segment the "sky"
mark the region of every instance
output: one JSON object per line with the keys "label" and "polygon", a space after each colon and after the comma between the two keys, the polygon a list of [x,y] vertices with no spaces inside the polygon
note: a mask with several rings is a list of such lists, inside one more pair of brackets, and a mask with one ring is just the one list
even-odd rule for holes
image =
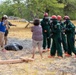
{"label": "sky", "polygon": [[0,4],[1,3],[6,0],[0,0]]}

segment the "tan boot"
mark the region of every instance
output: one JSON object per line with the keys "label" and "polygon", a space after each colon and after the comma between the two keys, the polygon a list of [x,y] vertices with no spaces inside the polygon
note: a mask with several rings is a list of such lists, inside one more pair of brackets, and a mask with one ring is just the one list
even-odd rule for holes
{"label": "tan boot", "polygon": [[54,58],[54,56],[49,55],[48,58]]}
{"label": "tan boot", "polygon": [[72,56],[67,53],[65,56],[67,57],[71,57]]}
{"label": "tan boot", "polygon": [[50,48],[47,48],[47,51],[50,51]]}

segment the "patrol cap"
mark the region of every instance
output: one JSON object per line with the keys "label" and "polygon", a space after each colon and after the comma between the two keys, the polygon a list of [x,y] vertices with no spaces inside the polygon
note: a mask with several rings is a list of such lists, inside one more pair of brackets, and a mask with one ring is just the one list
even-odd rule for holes
{"label": "patrol cap", "polygon": [[59,14],[57,17],[57,20],[61,20],[62,18]]}
{"label": "patrol cap", "polygon": [[64,20],[69,20],[71,18],[68,16],[64,16]]}
{"label": "patrol cap", "polygon": [[52,18],[53,19],[57,19],[57,16],[56,15],[52,15],[51,19]]}
{"label": "patrol cap", "polygon": [[48,17],[48,13],[44,13],[44,17]]}

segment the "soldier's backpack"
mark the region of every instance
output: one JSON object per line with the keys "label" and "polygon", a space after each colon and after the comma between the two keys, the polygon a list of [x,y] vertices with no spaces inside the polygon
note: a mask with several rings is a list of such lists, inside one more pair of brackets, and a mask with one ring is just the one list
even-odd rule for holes
{"label": "soldier's backpack", "polygon": [[5,48],[7,50],[11,50],[16,51],[24,49],[22,48],[24,47],[16,43],[14,43],[12,44],[6,45]]}

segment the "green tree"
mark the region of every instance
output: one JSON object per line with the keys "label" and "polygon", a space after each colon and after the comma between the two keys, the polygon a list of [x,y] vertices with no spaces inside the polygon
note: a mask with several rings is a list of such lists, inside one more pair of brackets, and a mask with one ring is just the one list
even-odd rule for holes
{"label": "green tree", "polygon": [[[64,6],[63,11],[64,9],[64,15],[68,15],[73,19],[75,19],[76,17],[76,12],[75,14],[76,10],[76,1],[74,0],[64,0]],[[73,18],[73,16],[74,16],[74,17]]]}
{"label": "green tree", "polygon": [[0,8],[1,16],[5,14],[9,15],[13,15],[12,8],[10,5],[11,3],[11,1],[7,0],[6,1],[1,4],[0,3]]}
{"label": "green tree", "polygon": [[27,19],[27,20],[31,20],[36,17],[42,18],[43,17],[43,13],[46,12],[50,13],[49,14],[49,16],[54,15],[62,15],[60,16],[69,15],[72,19],[76,19],[76,12],[75,14],[76,10],[75,11],[76,7],[76,1],[74,0],[8,0],[4,1],[1,5],[0,3],[0,15],[7,14],[9,16],[15,16]]}

